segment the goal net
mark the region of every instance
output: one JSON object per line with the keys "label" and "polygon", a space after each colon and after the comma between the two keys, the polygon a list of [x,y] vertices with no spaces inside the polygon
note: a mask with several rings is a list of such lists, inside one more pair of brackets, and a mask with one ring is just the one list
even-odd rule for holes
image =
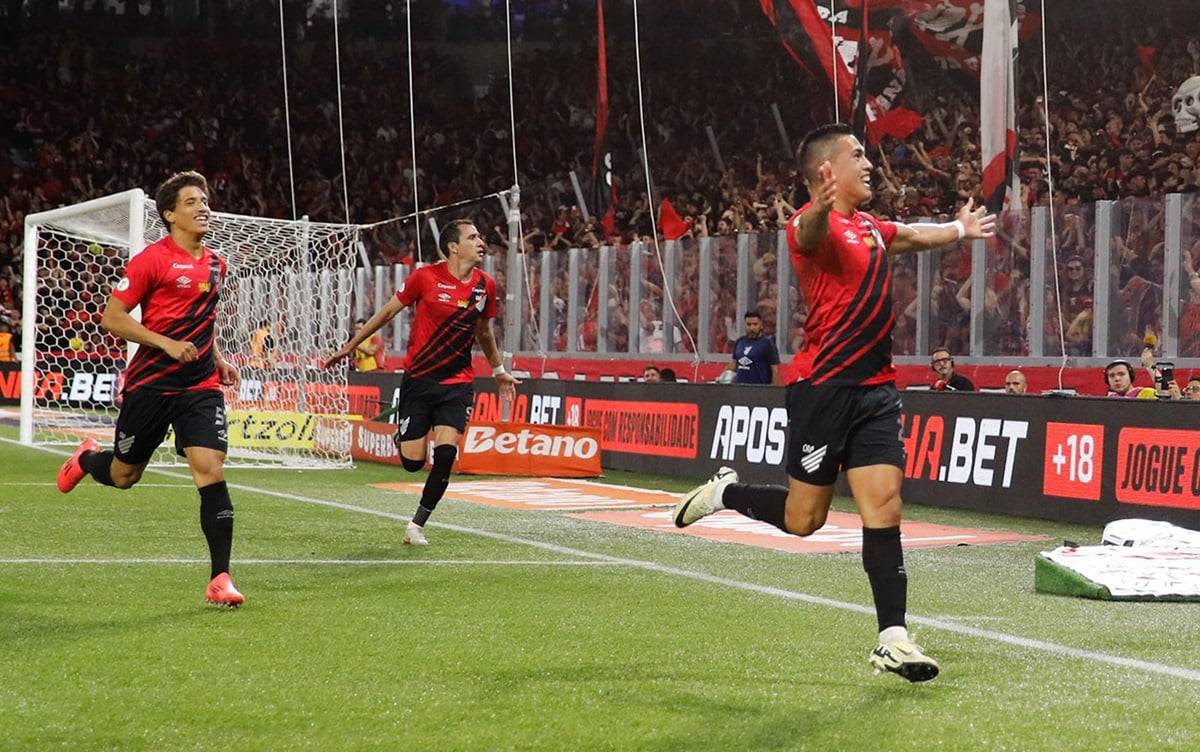
{"label": "goal net", "polygon": [[[243,379],[239,389],[226,388],[230,464],[245,466],[334,467],[350,465],[349,442],[320,432],[348,435],[347,373],[344,368],[321,369],[324,358],[347,339],[359,238],[356,226],[268,219],[215,212],[205,243],[226,261],[227,273],[217,318],[217,344],[225,358],[238,367]],[[130,256],[167,234],[152,200],[139,189],[30,216],[26,219],[21,439],[26,444],[74,446],[88,436],[110,446],[118,410],[120,376],[132,351],[125,343],[100,328],[101,313]],[[168,436],[151,463],[157,465],[184,464],[175,453],[173,437]]]}

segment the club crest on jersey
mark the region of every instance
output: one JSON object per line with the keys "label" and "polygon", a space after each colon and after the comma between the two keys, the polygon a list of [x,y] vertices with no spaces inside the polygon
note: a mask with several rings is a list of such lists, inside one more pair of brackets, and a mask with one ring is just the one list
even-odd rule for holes
{"label": "club crest on jersey", "polygon": [[212,287],[210,282],[205,281],[198,283],[197,288],[202,293],[207,293],[211,291]]}

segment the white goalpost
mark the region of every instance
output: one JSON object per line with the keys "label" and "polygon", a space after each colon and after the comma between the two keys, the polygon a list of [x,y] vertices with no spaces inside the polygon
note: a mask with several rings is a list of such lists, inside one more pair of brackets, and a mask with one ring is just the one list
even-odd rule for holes
{"label": "white goalpost", "polygon": [[[228,272],[217,318],[217,343],[224,356],[239,368],[243,379],[239,390],[225,390],[229,429],[229,464],[236,466],[297,467],[338,467],[350,465],[348,442],[325,435],[319,451],[314,440],[321,432],[345,433],[349,405],[346,368],[321,369],[321,363],[348,335],[360,227],[348,225],[270,219],[214,212],[212,227],[204,242],[226,261]],[[129,258],[167,233],[152,201],[140,188],[29,216],[25,220],[20,440],[23,444],[74,446],[89,436],[107,446],[113,439],[120,375],[133,350],[98,326],[101,313]],[[169,436],[152,460],[157,465],[182,463]]]}

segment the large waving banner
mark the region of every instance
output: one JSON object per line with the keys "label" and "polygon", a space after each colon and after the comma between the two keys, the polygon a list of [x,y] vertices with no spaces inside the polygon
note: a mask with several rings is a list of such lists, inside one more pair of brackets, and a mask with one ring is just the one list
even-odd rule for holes
{"label": "large waving banner", "polygon": [[[963,72],[979,79],[983,70],[985,3],[976,0],[763,0],[759,0],[764,12],[776,29],[787,52],[811,76],[830,81],[842,120],[850,120],[857,87],[862,98],[861,108],[865,117],[865,136],[874,144],[885,134],[903,139],[922,123],[922,113],[914,107],[906,61],[911,56],[927,57],[943,70]],[[1017,32],[1023,40],[1038,27],[1037,19],[1023,14],[1018,20],[1014,10],[1008,14],[1013,30],[1011,50],[1015,50]],[[1009,39],[1006,26],[1004,42]]]}

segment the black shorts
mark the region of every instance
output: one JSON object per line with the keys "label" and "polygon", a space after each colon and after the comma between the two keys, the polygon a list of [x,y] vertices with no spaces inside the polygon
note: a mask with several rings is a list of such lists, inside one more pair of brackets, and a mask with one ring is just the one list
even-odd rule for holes
{"label": "black shorts", "polygon": [[176,394],[167,394],[142,388],[124,394],[116,426],[114,454],[117,459],[132,465],[142,465],[148,462],[166,437],[169,429],[174,428],[176,452],[182,457],[186,447],[202,447],[228,452],[228,432],[223,393],[217,390],[188,391]]}
{"label": "black shorts", "polygon": [[472,383],[445,384],[406,376],[401,382],[399,402],[395,417],[399,427],[396,437],[397,443],[426,437],[434,426],[452,427],[461,433],[465,431],[473,407],[474,393]]}
{"label": "black shorts", "polygon": [[866,386],[838,386],[816,385],[803,381],[788,386],[786,401],[789,423],[787,472],[791,478],[810,484],[824,486],[833,484],[840,470],[879,464],[889,464],[904,469],[906,456],[901,436],[901,400],[894,383]]}

